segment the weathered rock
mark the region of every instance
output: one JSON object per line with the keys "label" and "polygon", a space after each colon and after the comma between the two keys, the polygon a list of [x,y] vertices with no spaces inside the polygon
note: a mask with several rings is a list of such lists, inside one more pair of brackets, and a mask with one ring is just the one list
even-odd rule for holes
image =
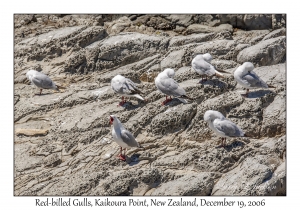
{"label": "weathered rock", "polygon": [[272,14],[272,27],[273,29],[277,29],[282,27],[286,27],[286,14]]}
{"label": "weathered rock", "polygon": [[123,31],[124,31],[125,28],[130,26],[131,24],[131,22],[129,18],[125,16],[124,16],[120,18],[119,19],[109,23],[106,25],[105,26],[107,29],[108,33],[113,34],[117,34]]}
{"label": "weathered rock", "polygon": [[227,15],[221,14],[223,15],[217,15],[217,16],[220,20],[221,23],[228,23],[232,25],[233,27],[238,28],[249,30],[254,30],[271,29],[272,27],[272,16],[270,15],[258,14],[254,15],[250,14],[242,15]]}
{"label": "weathered rock", "polygon": [[115,36],[112,36],[102,42],[95,42],[87,47],[85,51],[78,52],[80,53],[72,57],[67,60],[64,68],[66,72],[67,71],[73,72],[75,71],[84,72],[100,70],[117,67],[123,65],[129,64],[137,61],[147,57],[147,56],[151,56],[159,50],[163,52],[167,49],[168,39],[162,38],[161,37],[145,35],[137,33],[122,33]]}
{"label": "weathered rock", "polygon": [[232,39],[231,35],[229,32],[223,31],[224,32],[215,33],[197,34],[193,34],[185,36],[176,36],[171,39],[169,45],[169,47],[174,47],[188,44],[193,43],[197,43],[210,41],[216,39]]}
{"label": "weathered rock", "polygon": [[192,104],[184,105],[182,104],[175,107],[171,107],[169,108],[163,113],[156,115],[151,122],[150,126],[149,131],[150,132],[157,135],[161,134],[163,135],[171,132],[172,133],[185,129],[186,125],[188,124],[195,114],[197,109],[196,104]]}
{"label": "weathered rock", "polygon": [[46,135],[48,134],[48,130],[46,129],[17,129],[16,131],[16,135],[34,136],[45,135]]}
{"label": "weathered rock", "polygon": [[249,44],[253,45],[258,43],[259,41],[263,40],[263,39],[266,35],[270,33],[270,31],[268,30],[254,30],[250,31],[236,30],[238,31],[234,32],[234,40],[236,40],[241,43],[245,44]]}
{"label": "weathered rock", "polygon": [[244,17],[245,29],[250,30],[257,30],[268,29],[272,28],[272,17],[271,15],[257,14],[256,15],[246,14]]}
{"label": "weathered rock", "polygon": [[156,196],[199,196],[210,195],[212,189],[214,184],[213,179],[213,177],[211,173],[205,173],[201,172],[203,173],[192,173],[172,181],[163,184],[153,191],[152,191],[151,195]]}
{"label": "weathered rock", "polygon": [[265,40],[278,37],[281,36],[286,36],[286,30],[285,28],[282,28],[275,30],[271,32],[262,39]]}
{"label": "weathered rock", "polygon": [[[281,165],[282,162],[278,160],[274,157],[269,155],[258,155],[254,157],[249,157],[244,160],[241,164],[231,171],[223,175],[220,179],[214,186],[212,191],[212,195],[236,195],[234,196],[241,195],[261,195],[260,192],[266,190],[270,187],[268,184],[268,180],[271,179],[277,167]],[[236,181],[238,178],[239,182]],[[268,193],[265,194],[269,195]]]}
{"label": "weathered rock", "polygon": [[209,33],[216,32],[227,31],[232,32],[233,30],[232,26],[228,24],[222,24],[218,26],[214,27],[203,25],[198,24],[194,24],[189,26],[188,26],[185,33],[187,34],[200,33]]}
{"label": "weathered rock", "polygon": [[244,29],[245,25],[243,20],[244,16],[245,15],[230,15],[222,14],[218,14],[217,17],[220,21],[220,23],[226,23],[230,24],[235,28],[239,28]]}
{"label": "weathered rock", "polygon": [[258,44],[254,45],[243,50],[237,55],[237,62],[241,64],[245,62],[251,62],[260,66],[273,65],[282,62],[282,61],[285,57],[286,53],[286,37],[284,36],[279,36],[281,37],[274,38],[259,42]]}
{"label": "weathered rock", "polygon": [[186,52],[182,49],[183,50],[173,51],[169,54],[162,60],[160,65],[162,70],[168,68],[178,68],[182,66],[182,59],[185,53]]}
{"label": "weathered rock", "polygon": [[263,117],[263,122],[261,134],[263,136],[271,136],[282,135],[286,133],[286,123],[285,119],[286,115],[286,106],[285,93],[278,95],[275,97],[273,102],[264,110]]}
{"label": "weathered rock", "polygon": [[174,14],[172,15],[166,16],[165,18],[170,21],[171,21],[171,23],[181,26],[188,27],[193,21],[193,15],[178,15]]}

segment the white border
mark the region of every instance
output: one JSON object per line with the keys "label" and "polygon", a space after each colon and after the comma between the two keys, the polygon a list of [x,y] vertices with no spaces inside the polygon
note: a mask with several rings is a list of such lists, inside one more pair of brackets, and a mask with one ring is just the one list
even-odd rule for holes
{"label": "white border", "polygon": [[[244,200],[242,201],[266,199],[267,204],[263,209],[275,209],[289,206],[293,208],[299,205],[298,200],[299,183],[297,180],[299,172],[298,162],[299,158],[299,142],[297,132],[299,124],[296,120],[299,114],[298,110],[299,104],[297,97],[299,95],[296,84],[299,84],[299,68],[297,64],[299,55],[297,52],[299,44],[299,28],[299,16],[296,4],[275,0],[257,0],[245,1],[241,0],[231,1],[218,0],[208,1],[191,1],[187,0],[181,1],[165,1],[159,0],[143,1],[139,0],[133,1],[124,0],[104,1],[97,0],[91,1],[69,1],[55,0],[47,1],[20,0],[16,1],[6,1],[1,3],[1,66],[1,94],[3,97],[1,107],[1,159],[1,180],[0,187],[1,209],[15,209],[19,207],[23,209],[36,209],[41,207],[35,207],[35,197],[14,197],[13,194],[13,13],[83,13],[87,14],[94,13],[135,13],[139,14],[148,13],[208,13],[225,13],[287,13],[287,67],[288,71],[287,75],[288,87],[287,117],[288,121],[287,126],[287,197],[226,197],[231,200]],[[223,197],[205,197],[211,200],[221,200]],[[111,199],[118,200],[130,199],[122,197],[110,197]],[[133,209],[130,207],[117,207],[124,209]],[[79,209],[90,209],[90,207],[82,207]],[[209,207],[209,209],[216,209],[221,207]],[[90,201],[97,197],[89,197]],[[134,197],[138,199],[144,199],[144,197]],[[156,199],[162,199],[167,197],[159,197]],[[148,200],[155,197],[147,197]],[[138,209],[150,209],[140,207]],[[198,208],[205,209],[203,206]],[[172,207],[175,208],[183,208],[181,207]]]}

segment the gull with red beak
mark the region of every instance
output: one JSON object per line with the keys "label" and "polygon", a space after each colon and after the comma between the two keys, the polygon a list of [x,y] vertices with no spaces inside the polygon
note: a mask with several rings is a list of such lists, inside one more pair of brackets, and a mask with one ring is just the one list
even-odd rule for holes
{"label": "gull with red beak", "polygon": [[[114,140],[120,147],[120,154],[117,156],[123,161],[127,160],[125,155],[126,149],[133,147],[141,147],[132,134],[132,133],[125,129],[120,121],[116,116],[112,115],[110,115],[110,124],[113,125],[112,131],[112,135]],[[122,150],[124,147],[124,154],[122,154]]]}

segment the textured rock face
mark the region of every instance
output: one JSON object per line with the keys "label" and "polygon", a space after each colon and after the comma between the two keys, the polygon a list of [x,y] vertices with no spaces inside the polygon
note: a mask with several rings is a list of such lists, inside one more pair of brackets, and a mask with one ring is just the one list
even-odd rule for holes
{"label": "textured rock face", "polygon": [[282,62],[284,58],[285,60],[286,48],[286,37],[284,36],[280,36],[280,37],[268,39],[258,43],[258,44],[252,46],[244,49],[239,53],[237,57],[237,61],[238,63],[251,62],[255,64],[259,64],[261,66],[273,65]]}
{"label": "textured rock face", "polygon": [[[286,55],[285,15],[231,15],[205,14],[167,15],[163,14],[127,15],[45,15],[38,15],[15,15],[14,110],[15,133],[14,142],[14,195],[68,195],[144,195],[148,196],[173,195],[187,196],[208,195],[286,195],[286,189]],[[219,137],[211,131],[202,116],[208,109],[217,110],[244,130],[248,137],[229,138],[225,147],[220,147]],[[185,104],[176,98],[163,107],[160,103],[166,98],[155,86],[154,79],[164,68],[173,68],[176,73],[174,78],[192,100]],[[143,147],[129,149],[126,153],[126,163],[114,157],[119,153],[119,146],[113,141],[109,119],[110,114],[115,114]],[[237,67],[247,61],[253,62],[256,68],[253,70],[271,87],[265,90],[257,89],[251,90],[247,99],[240,95],[246,91],[233,79],[233,73]],[[129,98],[123,107],[117,106],[121,99],[110,87],[110,81],[118,73],[136,82],[147,102],[142,102],[135,98]],[[199,83],[200,77],[191,67],[191,62],[196,54],[209,52],[213,57],[211,64],[223,73],[225,78],[211,77],[204,83]],[[61,88],[60,92],[44,90],[42,96],[34,95],[38,90],[31,85],[24,74],[31,68],[49,75]]]}
{"label": "textured rock face", "polygon": [[[212,195],[274,195],[282,193],[285,189],[284,188],[286,175],[284,164],[275,157],[264,155],[258,155],[253,158],[249,157],[242,162],[241,164],[231,171],[221,177],[217,184],[214,187],[212,191]],[[239,181],[238,185],[236,182],[237,178]],[[278,186],[277,182],[281,183]]]}

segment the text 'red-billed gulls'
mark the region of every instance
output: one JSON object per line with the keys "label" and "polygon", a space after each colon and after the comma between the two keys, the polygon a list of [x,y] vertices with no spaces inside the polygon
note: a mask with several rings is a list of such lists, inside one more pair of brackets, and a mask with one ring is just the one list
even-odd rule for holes
{"label": "text 'red-billed gulls'", "polygon": [[[164,72],[159,73],[157,77],[155,79],[155,84],[159,91],[164,94],[166,95],[166,99],[163,103],[162,101],[162,105],[164,105],[170,101],[172,100],[171,96],[177,97],[178,99],[184,103],[188,103],[183,99],[187,99],[194,100],[186,96],[186,94],[185,90],[181,87],[179,85],[173,78],[175,75],[175,71],[172,69],[168,68],[163,71]],[[170,97],[168,100],[168,96],[170,96]]]}
{"label": "text 'red-billed gulls'", "polygon": [[40,89],[40,93],[39,94],[41,95],[43,89],[50,89],[59,90],[57,85],[46,75],[42,73],[35,70],[29,70],[26,74],[27,79],[33,84]]}
{"label": "text 'red-billed gulls'", "polygon": [[122,95],[122,102],[120,102],[118,106],[123,106],[126,102],[126,101],[123,96],[127,97],[131,97],[133,96],[143,101],[145,101],[145,99],[138,94],[140,94],[142,93],[137,87],[135,83],[129,79],[121,75],[116,75],[111,81],[111,87],[117,94]]}
{"label": "text 'red-billed gulls'", "polygon": [[[110,124],[113,125],[112,131],[112,135],[114,140],[120,147],[120,153],[118,156],[121,160],[125,161],[126,160],[125,151],[126,153],[126,148],[137,147],[141,147],[137,141],[136,142],[134,135],[133,137],[132,133],[125,129],[120,121],[116,116],[112,115],[110,115]],[[122,154],[122,148],[124,148],[124,154]]]}
{"label": "text 'red-billed gulls'", "polygon": [[[192,61],[192,67],[197,73],[201,75],[202,79],[200,82],[208,81],[207,80],[207,76],[211,76],[215,75],[221,77],[223,77],[223,74],[222,74],[215,69],[210,63],[212,59],[212,56],[208,53],[202,55],[201,54],[196,56]],[[204,80],[204,74],[206,78]]]}
{"label": "text 'red-billed gulls'", "polygon": [[234,123],[223,116],[220,112],[211,110],[209,110],[205,112],[204,117],[204,121],[208,122],[209,127],[219,136],[221,136],[222,144],[223,148],[225,145],[227,136],[228,137],[241,137],[245,135],[245,133]]}
{"label": "text 'red-billed gulls'", "polygon": [[242,86],[247,89],[246,93],[241,95],[248,97],[249,89],[262,88],[268,88],[268,87],[267,83],[262,80],[253,70],[254,69],[254,65],[250,62],[245,62],[235,70],[234,75],[234,79]]}

